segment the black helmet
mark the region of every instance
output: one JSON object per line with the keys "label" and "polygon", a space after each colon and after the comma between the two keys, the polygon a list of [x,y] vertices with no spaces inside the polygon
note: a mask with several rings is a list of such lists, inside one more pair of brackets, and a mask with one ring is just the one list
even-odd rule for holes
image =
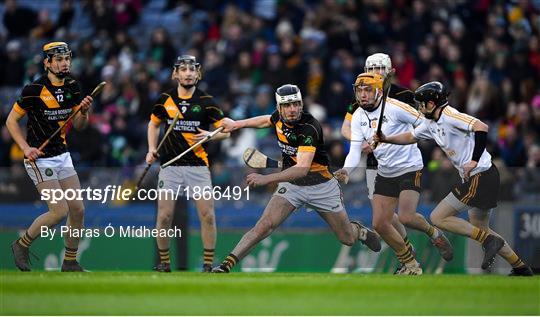
{"label": "black helmet", "polygon": [[[72,53],[67,43],[63,42],[51,42],[44,45],[42,50],[44,59],[48,61],[48,62],[52,62],[52,58],[57,55],[62,56],[67,56],[72,57]],[[55,72],[51,69],[45,66],[45,69],[48,73],[49,71],[55,75],[59,78],[64,78],[70,75],[70,68],[66,71]]]}
{"label": "black helmet", "polygon": [[181,55],[179,56],[178,56],[176,61],[174,65],[175,70],[179,67],[183,65],[188,66],[194,66],[197,72],[198,73],[197,78],[194,84],[186,85],[181,84],[184,88],[189,89],[196,85],[198,81],[202,79],[201,67],[200,63],[198,63],[195,56],[189,55]]}
{"label": "black helmet", "polygon": [[43,47],[43,54],[44,58],[51,58],[55,55],[67,55],[71,56],[72,54],[71,50],[69,48],[67,43],[63,42],[52,42],[45,44]]}
{"label": "black helmet", "polygon": [[437,107],[445,106],[448,102],[448,93],[445,88],[443,84],[437,81],[433,81],[435,82],[430,82],[423,85],[416,89],[414,93],[414,98],[415,102],[420,102],[425,103],[423,102],[433,101]]}
{"label": "black helmet", "polygon": [[192,65],[198,68],[200,67],[200,63],[198,63],[195,56],[189,55],[182,55],[178,56],[176,61],[174,65],[174,67],[179,67],[179,66],[184,64],[187,65]]}

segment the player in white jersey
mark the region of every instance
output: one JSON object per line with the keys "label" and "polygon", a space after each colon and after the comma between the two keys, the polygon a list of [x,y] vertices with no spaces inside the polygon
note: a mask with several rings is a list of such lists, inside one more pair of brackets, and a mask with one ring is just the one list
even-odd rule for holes
{"label": "player in white jersey", "polygon": [[[488,125],[475,118],[460,112],[448,105],[447,93],[443,85],[438,82],[430,82],[418,88],[415,92],[415,100],[420,110],[426,117],[422,124],[411,131],[389,136],[378,136],[374,138],[374,142],[383,142],[408,146],[416,142],[420,139],[433,139],[443,150],[462,177],[462,183],[457,185],[453,189],[436,207],[431,214],[431,221],[439,228],[462,235],[466,236],[481,243],[485,253],[481,267],[486,270],[492,263],[497,253],[501,255],[513,268],[510,275],[532,276],[532,270],[525,264],[500,235],[489,228],[489,221],[490,211],[497,206],[497,202],[500,180],[497,168],[491,161],[491,156],[485,149],[487,138]],[[469,209],[469,222],[455,216],[463,209]]]}
{"label": "player in white jersey", "polygon": [[[378,170],[375,182],[375,189],[372,202],[373,214],[373,227],[396,253],[399,260],[403,265],[398,274],[421,274],[422,270],[415,259],[411,248],[407,246],[403,238],[392,224],[393,214],[397,207],[400,221],[409,227],[425,232],[439,249],[443,257],[447,260],[452,259],[453,253],[451,245],[441,232],[428,223],[424,217],[416,212],[420,191],[420,180],[423,167],[422,157],[420,151],[416,145],[400,146],[389,144],[384,144],[372,150],[378,162]],[[381,75],[373,73],[363,73],[358,76],[355,83],[355,95],[360,107],[353,115],[351,123],[351,148],[345,162],[344,168],[336,173],[338,179],[346,180],[350,172],[360,164],[361,143],[365,141],[371,142],[373,136],[376,132],[381,109],[383,79]],[[410,131],[422,121],[422,117],[420,113],[408,105],[392,98],[387,98],[382,125],[382,131],[387,134],[392,134]]]}
{"label": "player in white jersey", "polygon": [[[372,200],[375,186],[375,180],[377,173],[377,161],[368,142],[362,142],[361,147],[362,155],[365,160],[365,164],[360,164],[365,166],[365,179],[368,192],[368,197],[370,201]],[[375,73],[379,74],[384,78],[393,70],[391,60],[389,55],[382,53],[375,53],[366,58],[364,70],[367,73]],[[360,107],[356,97],[347,107],[347,111],[341,127],[341,133],[347,140],[351,141],[351,123],[354,112]],[[414,104],[414,92],[405,88],[391,83],[390,91],[388,96],[413,106]],[[399,220],[398,213],[393,214],[392,224],[403,238],[408,248],[412,249],[414,254],[414,248],[408,238],[406,228]],[[342,244],[342,252],[345,249],[351,248]],[[396,270],[396,272],[402,268],[401,264]]]}

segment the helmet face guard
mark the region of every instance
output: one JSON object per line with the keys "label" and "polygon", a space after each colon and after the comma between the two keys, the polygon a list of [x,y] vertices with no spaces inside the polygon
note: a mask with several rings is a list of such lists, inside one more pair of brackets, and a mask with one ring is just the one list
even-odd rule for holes
{"label": "helmet face guard", "polygon": [[[358,75],[355,82],[353,86],[353,91],[357,102],[364,110],[368,111],[372,111],[376,109],[382,99],[383,93],[382,91],[383,87],[383,77],[376,73],[363,73]],[[371,87],[371,89],[375,89],[375,95],[373,99],[370,103],[363,105],[359,97],[359,88]]]}
{"label": "helmet face guard", "polygon": [[182,84],[180,78],[176,79],[185,89],[189,89],[195,86],[202,77],[201,70],[200,72],[201,67],[200,63],[198,63],[195,56],[189,55],[180,55],[182,56],[178,56],[176,61],[174,65],[174,71],[175,73],[178,69],[187,68],[185,69],[190,69],[197,72],[197,77],[194,82],[193,84]]}
{"label": "helmet face guard", "polygon": [[[290,84],[286,84],[278,88],[275,93],[276,102],[278,113],[279,111],[281,121],[289,124],[293,124],[299,121],[302,115],[303,107],[302,95],[299,88],[295,85]],[[296,117],[291,119],[287,118],[283,113],[283,107],[291,106],[295,105],[299,103],[299,109],[298,113]]]}
{"label": "helmet face guard", "polygon": [[[54,57],[59,56],[65,56],[71,59],[72,55],[72,51],[69,48],[67,43],[63,42],[51,42],[43,46],[43,51],[44,59],[51,63],[53,62]],[[68,71],[60,71],[55,72],[49,67],[45,66],[45,70],[52,73],[59,78],[64,78],[70,74],[71,62],[67,70]]]}

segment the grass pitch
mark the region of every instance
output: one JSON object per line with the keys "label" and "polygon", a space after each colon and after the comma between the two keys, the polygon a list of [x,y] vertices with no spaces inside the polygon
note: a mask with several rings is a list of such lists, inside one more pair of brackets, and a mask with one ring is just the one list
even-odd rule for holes
{"label": "grass pitch", "polygon": [[1,272],[0,277],[0,314],[17,315],[67,315],[214,315],[381,315],[399,314],[404,315],[491,315],[540,315],[540,276],[529,278],[514,278],[502,276],[426,275],[417,277],[407,276],[347,274],[249,273],[216,274],[186,273],[159,274],[148,272],[107,272],[65,274],[53,272]]}

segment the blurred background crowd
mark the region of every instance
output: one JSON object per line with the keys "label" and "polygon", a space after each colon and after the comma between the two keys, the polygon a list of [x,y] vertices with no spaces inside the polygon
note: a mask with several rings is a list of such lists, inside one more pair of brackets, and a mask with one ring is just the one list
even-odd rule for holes
{"label": "blurred background crowd", "polygon": [[[451,0],[329,0],[325,1],[293,0],[182,1],[174,0],[18,0],[5,0],[0,5],[0,120],[4,121],[23,86],[36,79],[43,72],[41,49],[44,42],[59,40],[68,42],[73,52],[72,75],[79,80],[86,94],[103,79],[109,83],[94,104],[89,126],[83,131],[72,130],[68,136],[69,148],[77,168],[114,167],[122,181],[131,181],[136,177],[132,167],[142,164],[147,150],[146,129],[153,103],[162,91],[171,87],[170,75],[176,55],[187,54],[196,55],[202,65],[203,77],[198,86],[212,95],[228,116],[237,119],[271,113],[275,109],[274,90],[283,83],[296,83],[302,88],[305,107],[324,124],[326,142],[334,167],[341,167],[348,150],[348,144],[339,133],[346,108],[353,98],[352,83],[363,69],[365,57],[377,52],[389,53],[397,73],[396,83],[413,90],[424,82],[436,80],[443,82],[451,91],[450,104],[461,111],[477,117],[490,125],[488,148],[500,170],[503,183],[502,199],[538,199],[540,189],[540,0]],[[219,144],[209,144],[215,185],[238,183],[239,173],[232,173],[231,166],[242,166],[241,154],[246,147],[254,146],[274,156],[280,155],[270,130],[246,130]],[[424,199],[433,201],[443,198],[457,174],[443,154],[433,143],[421,143],[426,167]],[[14,166],[22,167],[23,152],[13,143],[3,123],[0,138],[0,166],[11,171],[4,177],[27,176]]]}

